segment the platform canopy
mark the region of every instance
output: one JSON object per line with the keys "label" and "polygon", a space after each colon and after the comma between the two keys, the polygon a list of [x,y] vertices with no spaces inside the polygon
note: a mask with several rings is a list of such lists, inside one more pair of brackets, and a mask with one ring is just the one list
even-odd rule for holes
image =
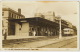
{"label": "platform canopy", "polygon": [[[32,17],[34,18],[30,18],[18,19],[9,19],[7,20],[12,21],[16,23],[29,23],[34,25],[38,25],[41,26],[39,25],[44,26],[50,26],[55,27],[59,27],[59,23],[51,21],[48,20],[43,18],[37,17]],[[63,26],[62,24],[62,27],[66,28],[68,26]]]}

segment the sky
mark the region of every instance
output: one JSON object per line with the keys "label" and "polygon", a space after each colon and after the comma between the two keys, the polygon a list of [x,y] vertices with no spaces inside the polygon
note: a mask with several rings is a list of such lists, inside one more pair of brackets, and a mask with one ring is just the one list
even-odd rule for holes
{"label": "sky", "polygon": [[17,8],[21,8],[22,12],[22,13],[26,18],[33,17],[35,13],[38,13],[36,12],[41,13],[45,13],[49,11],[55,12],[56,17],[57,16],[60,16],[61,18],[70,22],[74,25],[77,26],[78,24],[78,18],[79,20],[78,15],[79,17],[78,12],[78,3],[76,0],[75,2],[73,1],[69,2],[71,1],[65,1],[67,2],[63,1],[24,1],[26,2],[22,1],[21,1],[16,2],[18,1],[14,2],[16,1],[12,2],[8,1],[10,2],[6,1],[4,3],[3,1],[3,6],[9,7],[16,11],[19,9]]}

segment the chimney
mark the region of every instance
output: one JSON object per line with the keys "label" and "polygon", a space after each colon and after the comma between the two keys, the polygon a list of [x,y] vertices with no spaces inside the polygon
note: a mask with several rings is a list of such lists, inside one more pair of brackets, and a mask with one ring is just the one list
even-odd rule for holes
{"label": "chimney", "polygon": [[19,7],[18,12],[20,15],[21,13],[21,9]]}

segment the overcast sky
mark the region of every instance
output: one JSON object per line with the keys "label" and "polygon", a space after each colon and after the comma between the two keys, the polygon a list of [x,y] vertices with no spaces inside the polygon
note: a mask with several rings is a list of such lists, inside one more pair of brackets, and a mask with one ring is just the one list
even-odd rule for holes
{"label": "overcast sky", "polygon": [[58,15],[62,17],[61,18],[66,20],[72,23],[72,24],[77,26],[78,24],[78,2],[63,2],[59,1],[61,2],[57,1],[59,2],[54,1],[56,2],[46,1],[48,2],[42,1],[28,1],[22,2],[24,1],[20,1],[16,2],[3,2],[3,5],[7,7],[9,7],[16,11],[17,11],[18,8],[21,8],[23,16],[24,14],[26,18],[34,16],[34,15],[36,12],[45,13],[49,11],[51,11],[55,12],[55,15],[58,16]]}

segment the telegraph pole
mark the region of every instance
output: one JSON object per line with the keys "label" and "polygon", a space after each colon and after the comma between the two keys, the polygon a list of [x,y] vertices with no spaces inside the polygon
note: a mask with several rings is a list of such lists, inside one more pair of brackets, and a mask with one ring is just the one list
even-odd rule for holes
{"label": "telegraph pole", "polygon": [[59,39],[63,38],[62,37],[61,25],[61,18],[60,16],[59,23]]}

